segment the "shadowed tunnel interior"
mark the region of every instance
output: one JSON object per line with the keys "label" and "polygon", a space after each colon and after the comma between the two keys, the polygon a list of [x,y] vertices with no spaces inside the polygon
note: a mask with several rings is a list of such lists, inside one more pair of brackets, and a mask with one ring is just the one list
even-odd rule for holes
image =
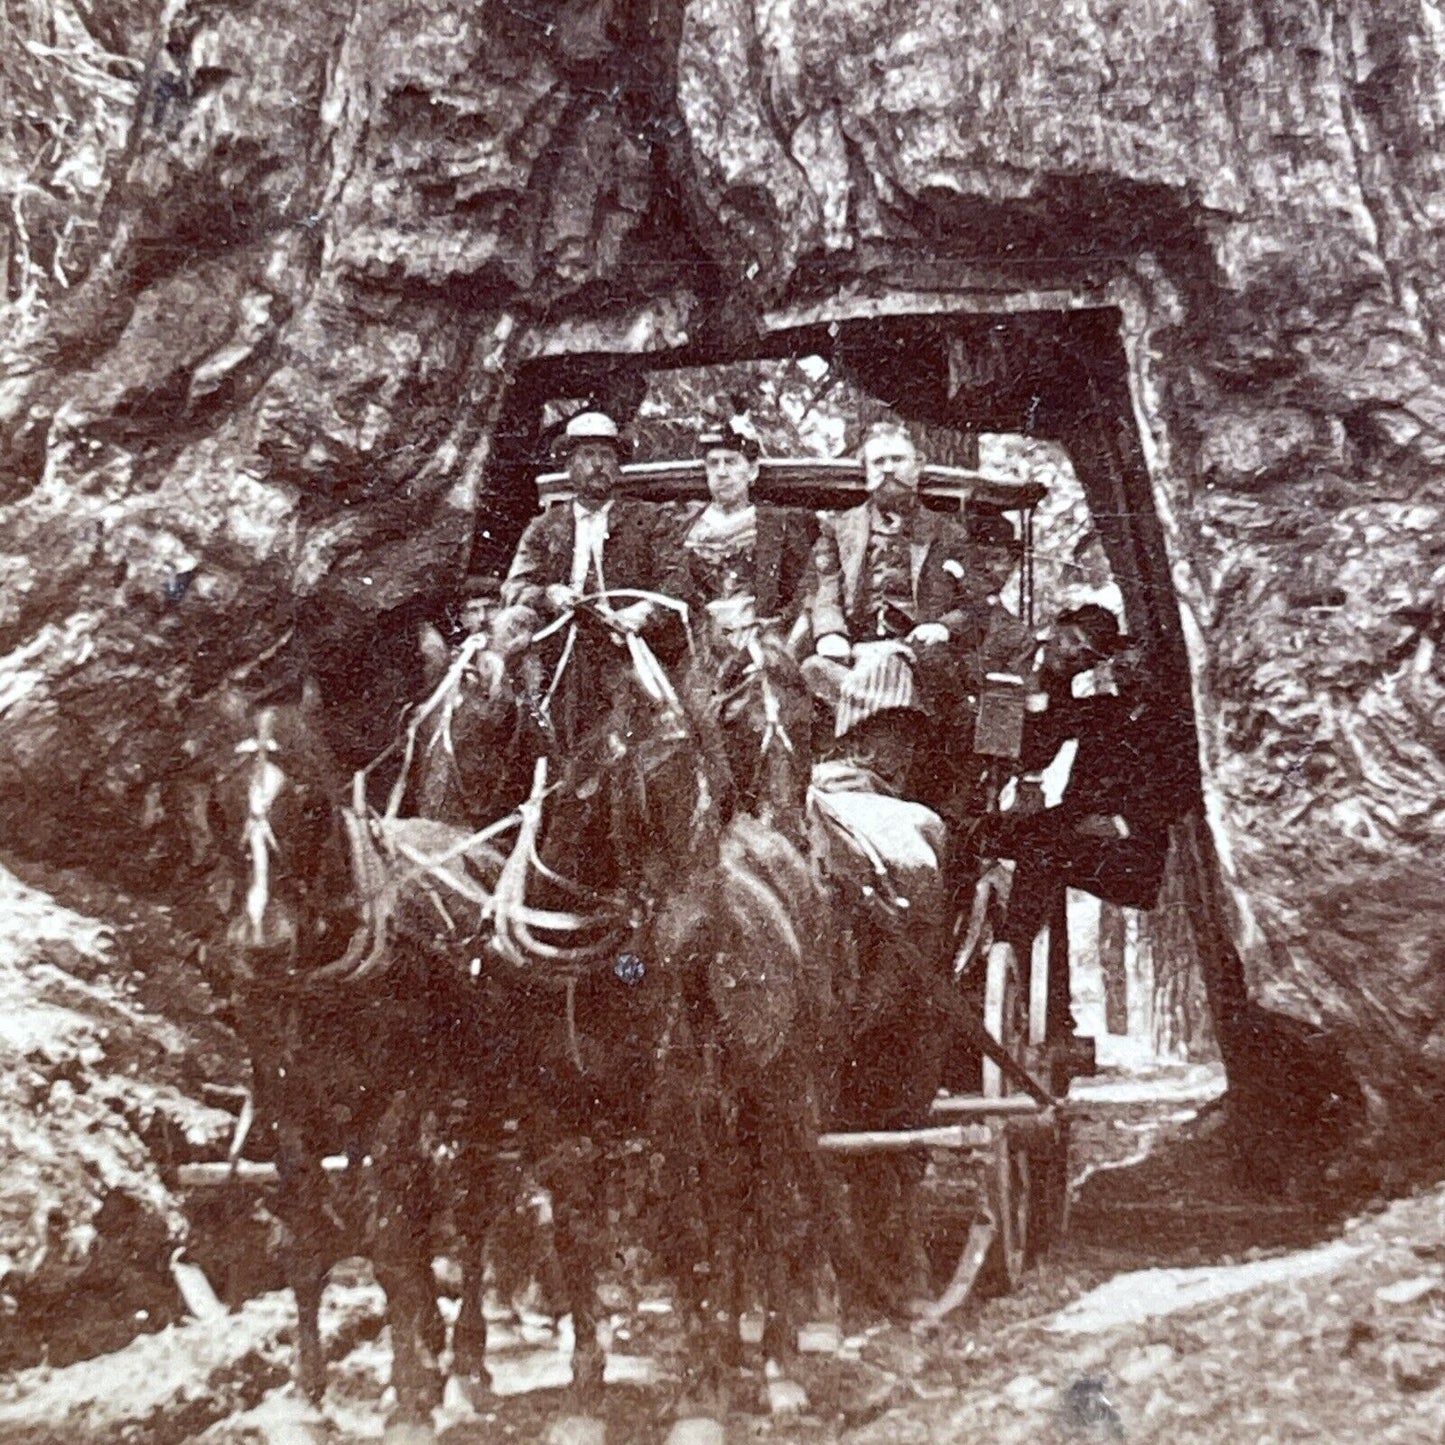
{"label": "shadowed tunnel interior", "polygon": [[1058,441],[1073,463],[1122,592],[1132,630],[1149,644],[1162,684],[1169,688],[1186,748],[1197,755],[1187,659],[1164,538],[1132,409],[1119,313],[1113,307],[1016,315],[947,315],[892,317],[831,323],[776,331],[745,349],[698,346],[643,357],[590,354],[547,359],[520,368],[497,430],[493,480],[478,532],[474,571],[503,572],[525,521],[535,512],[534,475],[544,466],[543,407],[551,399],[590,397],[625,421],[635,414],[645,393],[647,371],[817,354],[826,357],[845,378],[907,420],[969,433],[1012,432]]}

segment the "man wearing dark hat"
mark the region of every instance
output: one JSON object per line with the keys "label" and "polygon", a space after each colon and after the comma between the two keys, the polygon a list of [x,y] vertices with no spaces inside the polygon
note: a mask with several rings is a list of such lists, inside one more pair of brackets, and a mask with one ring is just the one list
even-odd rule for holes
{"label": "man wearing dark hat", "polygon": [[[621,480],[620,464],[631,451],[612,418],[599,411],[583,411],[570,420],[554,451],[564,458],[574,500],[550,508],[526,527],[501,590],[503,609],[493,624],[497,646],[505,653],[524,647],[538,627],[567,611],[582,597],[611,589],[645,590],[681,599],[687,584],[675,547],[668,545],[662,521],[653,505],[615,496]],[[643,631],[659,621],[659,607],[644,600],[617,606],[613,614],[633,630]]]}
{"label": "man wearing dark hat", "polygon": [[[1034,813],[1001,813],[985,822],[975,844],[979,856],[1011,858],[1016,864],[1002,938],[1023,956],[1053,912],[1061,890],[1071,886],[1123,907],[1149,909],[1156,903],[1165,868],[1169,825],[1194,805],[1198,788],[1188,755],[1190,739],[1187,721],[1168,708],[1164,691],[1151,681],[1131,639],[1121,634],[1115,614],[1095,603],[1062,612],[1045,638],[1037,684],[1025,728],[1020,766],[1025,772],[1045,769],[1067,739],[1077,739],[1077,750],[1060,803]],[[1049,980],[1048,1028],[1051,1038],[1073,1034],[1067,973]],[[1113,658],[1118,691],[1116,695],[1073,696],[1074,679]]]}
{"label": "man wearing dark hat", "polygon": [[965,507],[965,528],[971,548],[969,563],[986,598],[984,637],[979,647],[976,683],[981,683],[988,673],[1024,674],[1030,671],[1038,640],[1007,600],[1008,589],[1020,570],[1023,549],[1012,522],[999,508],[981,504],[971,504]]}

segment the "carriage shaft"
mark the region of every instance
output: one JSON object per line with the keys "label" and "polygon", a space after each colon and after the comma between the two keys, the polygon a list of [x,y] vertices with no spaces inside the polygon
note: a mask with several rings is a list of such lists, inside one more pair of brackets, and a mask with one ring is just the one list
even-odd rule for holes
{"label": "carriage shaft", "polygon": [[942,1125],[910,1130],[883,1130],[825,1133],[818,1136],[817,1147],[826,1152],[853,1154],[877,1152],[897,1152],[923,1147],[963,1150],[987,1149],[993,1141],[993,1134],[987,1125]]}
{"label": "carriage shaft", "polygon": [[942,1095],[933,1101],[931,1111],[937,1115],[973,1118],[1031,1116],[1044,1112],[1044,1107],[1025,1093],[1000,1096],[964,1095]]}

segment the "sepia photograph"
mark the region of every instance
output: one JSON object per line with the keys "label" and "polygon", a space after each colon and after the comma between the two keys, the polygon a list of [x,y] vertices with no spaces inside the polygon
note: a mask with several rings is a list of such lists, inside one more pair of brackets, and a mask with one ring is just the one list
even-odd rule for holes
{"label": "sepia photograph", "polygon": [[1445,182],[1445,9],[1417,0],[0,0],[0,1445],[1265,1445],[1445,1441]]}

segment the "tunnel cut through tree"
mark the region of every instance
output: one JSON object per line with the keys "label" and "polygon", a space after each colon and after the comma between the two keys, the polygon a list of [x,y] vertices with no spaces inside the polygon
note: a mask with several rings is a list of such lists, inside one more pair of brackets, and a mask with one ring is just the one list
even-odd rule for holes
{"label": "tunnel cut through tree", "polygon": [[[1025,45],[1008,6],[768,6],[719,0],[506,6],[453,0],[161,5],[118,0],[115,17],[66,13],[130,57],[110,68],[106,106],[132,118],[125,144],[107,149],[93,127],[0,130],[6,175],[75,192],[71,243],[43,234],[57,207],[28,189],[13,208],[35,244],[8,254],[25,275],[0,387],[1,651],[6,680],[0,798],[9,844],[53,861],[99,864],[154,892],[205,890],[188,811],[203,698],[307,615],[331,618],[331,641],[369,658],[457,592],[476,517],[500,503],[504,534],[530,502],[500,476],[502,406],[569,353],[618,370],[620,355],[757,355],[811,333],[810,347],[867,336],[867,299],[885,297],[897,338],[925,311],[967,337],[919,398],[1011,412],[1009,427],[1060,439],[1104,518],[1115,571],[1163,608],[1178,586],[1209,823],[1178,844],[1201,859],[1198,908],[1231,1018],[1251,1019],[1236,960],[1247,966],[1250,997],[1335,1028],[1369,1097],[1384,1151],[1415,1162],[1437,1157],[1445,1068],[1440,889],[1445,499],[1445,281],[1432,221],[1443,179],[1434,137],[1445,122],[1445,48],[1420,6],[1357,0],[1327,6],[1122,0],[1104,31],[1075,7],[1039,7]],[[376,682],[359,721],[385,734],[400,698]],[[1236,1087],[1279,1050],[1225,1048]],[[1161,531],[1152,548],[1126,535],[1141,515]],[[29,88],[41,106],[71,86]]]}
{"label": "tunnel cut through tree", "polygon": [[[489,506],[475,559],[485,570],[504,569],[513,539],[535,507],[534,476],[544,461],[543,411],[548,402],[591,400],[630,420],[644,398],[648,371],[819,355],[852,384],[906,420],[965,433],[1019,432],[1059,442],[1073,463],[1124,598],[1132,630],[1148,644],[1174,723],[1182,801],[1175,845],[1189,898],[1213,1023],[1231,1079],[1254,1081],[1235,1095],[1251,1131],[1264,1140],[1254,1164],[1271,1180],[1287,1159],[1317,1146],[1316,1116],[1329,1115],[1333,1096],[1354,1096],[1358,1089],[1336,1051],[1249,1005],[1242,961],[1232,941],[1229,907],[1204,812],[1189,662],[1162,528],[1135,413],[1118,308],[1102,305],[1062,310],[949,312],[947,298],[903,297],[873,299],[851,320],[846,302],[833,318],[642,354],[596,352],[556,356],[519,366],[498,423]],[[1288,1138],[1273,1124],[1287,1117]]]}

